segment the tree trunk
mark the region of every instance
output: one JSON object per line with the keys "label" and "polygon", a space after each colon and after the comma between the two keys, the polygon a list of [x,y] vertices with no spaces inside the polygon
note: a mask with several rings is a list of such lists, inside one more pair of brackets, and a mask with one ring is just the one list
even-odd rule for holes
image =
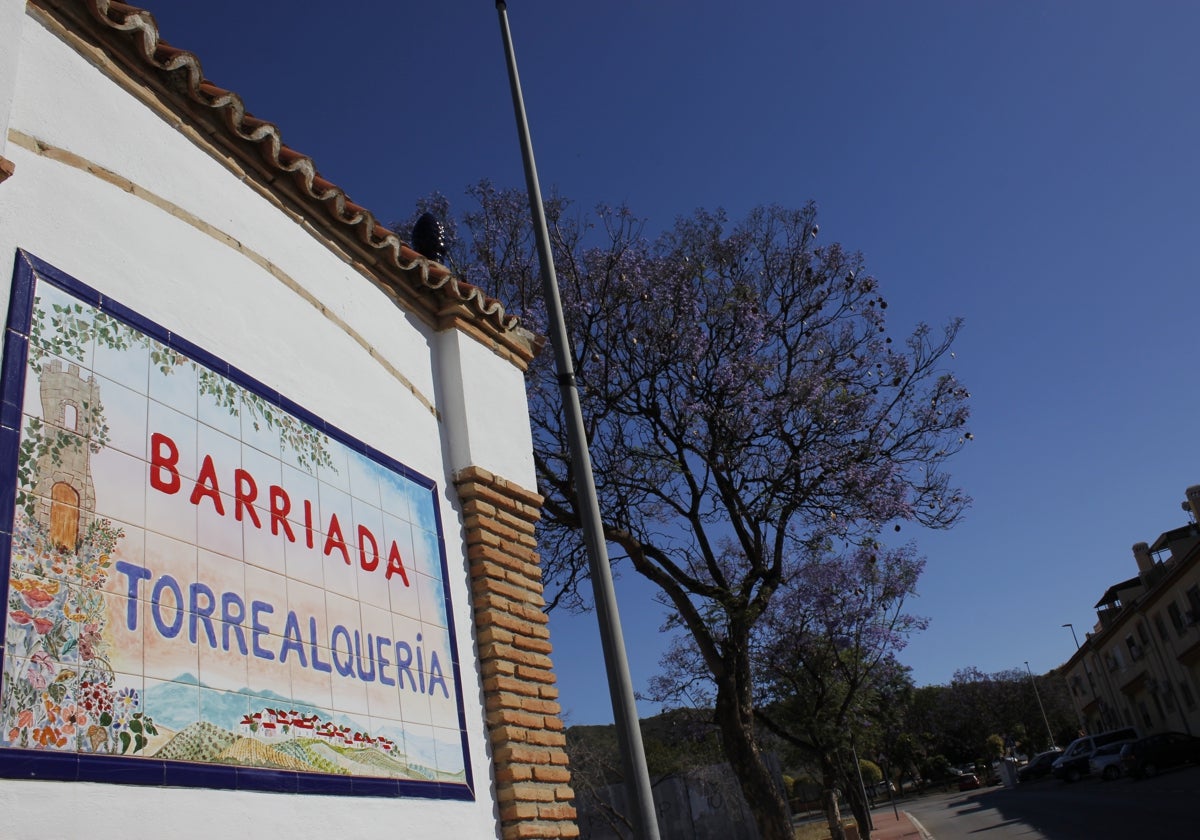
{"label": "tree trunk", "polygon": [[870,824],[869,805],[865,800],[858,775],[858,768],[848,764],[844,765],[843,779],[843,788],[846,793],[846,798],[857,823],[860,840],[870,840],[871,831]]}
{"label": "tree trunk", "polygon": [[752,708],[749,702],[740,704],[737,690],[729,680],[720,680],[718,686],[715,717],[722,735],[724,750],[754,818],[762,840],[793,840],[794,832],[788,817],[787,803],[762,757],[755,735]]}
{"label": "tree trunk", "polygon": [[831,840],[846,840],[845,833],[842,825],[838,799],[839,790],[837,786],[839,775],[827,756],[822,755],[821,762],[823,788],[822,795],[823,803]]}

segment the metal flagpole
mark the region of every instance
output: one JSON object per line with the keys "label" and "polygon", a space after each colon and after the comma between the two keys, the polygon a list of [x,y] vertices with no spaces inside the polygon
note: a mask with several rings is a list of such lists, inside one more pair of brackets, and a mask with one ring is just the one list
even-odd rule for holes
{"label": "metal flagpole", "polygon": [[539,259],[551,343],[554,349],[560,390],[566,417],[576,494],[587,551],[604,658],[628,795],[633,812],[631,816],[635,837],[645,840],[658,840],[659,834],[616,600],[572,360],[569,351],[571,345],[563,315],[545,215],[504,0],[497,0],[496,5],[502,34]]}

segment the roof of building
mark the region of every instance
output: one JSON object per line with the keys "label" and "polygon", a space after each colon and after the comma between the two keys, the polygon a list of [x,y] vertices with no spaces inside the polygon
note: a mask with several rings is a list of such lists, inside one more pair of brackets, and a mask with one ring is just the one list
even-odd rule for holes
{"label": "roof of building", "polygon": [[1195,538],[1197,534],[1197,525],[1194,523],[1187,524],[1163,533],[1156,539],[1149,549],[1151,553],[1156,553],[1169,547],[1172,543],[1189,538]]}
{"label": "roof of building", "polygon": [[440,324],[448,318],[468,321],[521,355],[528,355],[529,337],[499,301],[484,294],[481,289],[454,276],[447,268],[420,255],[378,220],[369,210],[353,202],[342,188],[322,177],[311,158],[285,144],[276,125],[249,114],[240,95],[206,80],[198,57],[163,40],[151,13],[113,0],[28,0],[91,41],[117,62],[123,71],[150,89],[185,121],[201,126],[206,139],[234,158],[264,187],[289,203],[342,247],[350,250],[374,276]]}
{"label": "roof of building", "polygon": [[1120,593],[1135,588],[1141,588],[1143,584],[1139,575],[1134,577],[1110,586],[1105,592],[1101,599],[1094,606],[1094,608],[1099,608],[1106,605],[1115,604],[1120,601]]}

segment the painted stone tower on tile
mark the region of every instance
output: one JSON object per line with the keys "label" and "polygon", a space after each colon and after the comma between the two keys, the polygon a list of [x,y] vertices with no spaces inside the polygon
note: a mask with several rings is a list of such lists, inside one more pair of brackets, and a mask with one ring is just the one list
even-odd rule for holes
{"label": "painted stone tower on tile", "polygon": [[90,440],[95,419],[100,416],[100,400],[97,385],[93,377],[82,378],[78,364],[68,364],[65,370],[60,360],[45,362],[40,379],[40,398],[47,425],[46,434],[56,438],[37,461],[37,481],[35,492],[39,498],[38,519],[48,531],[53,544],[73,550],[91,522],[95,506],[95,491],[91,468]]}

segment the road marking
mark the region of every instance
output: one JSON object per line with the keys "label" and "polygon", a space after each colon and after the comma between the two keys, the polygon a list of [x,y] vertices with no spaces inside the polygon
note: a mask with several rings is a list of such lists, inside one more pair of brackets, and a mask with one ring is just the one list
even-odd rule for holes
{"label": "road marking", "polygon": [[910,820],[913,825],[919,832],[923,840],[933,840],[932,836],[912,813],[908,811],[904,811],[905,816]]}

